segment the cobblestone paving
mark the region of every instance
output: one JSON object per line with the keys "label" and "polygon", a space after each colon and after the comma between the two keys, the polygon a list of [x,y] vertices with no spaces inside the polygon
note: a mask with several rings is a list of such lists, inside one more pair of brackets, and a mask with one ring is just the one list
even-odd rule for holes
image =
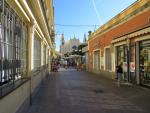
{"label": "cobblestone paving", "polygon": [[121,87],[117,87],[115,83],[115,81],[107,79],[103,77],[100,76],[102,75],[97,75],[85,72],[72,70],[73,71],[67,71],[52,73],[49,77],[41,87],[39,91],[36,95],[34,99],[32,107],[29,109],[28,113],[149,113],[150,109],[150,91],[149,89],[141,88],[136,86],[132,86],[122,85]]}

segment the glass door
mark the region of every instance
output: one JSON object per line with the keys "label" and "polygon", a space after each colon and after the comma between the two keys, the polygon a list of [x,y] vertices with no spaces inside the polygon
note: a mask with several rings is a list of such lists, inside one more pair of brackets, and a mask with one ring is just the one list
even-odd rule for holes
{"label": "glass door", "polygon": [[122,65],[123,71],[123,80],[126,81],[128,80],[128,73],[127,75],[128,71],[127,56],[127,46],[123,45],[122,46],[118,46],[117,49],[117,65]]}
{"label": "glass door", "polygon": [[130,82],[135,83],[136,83],[135,69],[135,46],[133,43],[130,47],[130,53],[129,57],[130,55],[129,62],[129,66],[130,66],[129,70],[130,70],[129,74],[130,78],[129,76],[130,79]]}

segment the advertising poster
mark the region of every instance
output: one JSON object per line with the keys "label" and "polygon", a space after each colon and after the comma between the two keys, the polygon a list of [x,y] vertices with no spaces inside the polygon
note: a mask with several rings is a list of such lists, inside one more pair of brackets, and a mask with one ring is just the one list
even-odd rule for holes
{"label": "advertising poster", "polygon": [[130,62],[130,72],[135,72],[135,62]]}

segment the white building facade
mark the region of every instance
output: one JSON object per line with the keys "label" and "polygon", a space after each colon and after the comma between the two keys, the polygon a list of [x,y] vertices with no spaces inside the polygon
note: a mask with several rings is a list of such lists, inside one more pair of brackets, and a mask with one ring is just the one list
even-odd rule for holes
{"label": "white building facade", "polygon": [[74,47],[78,47],[78,46],[80,43],[79,39],[74,38],[72,39],[71,39],[68,41],[63,44],[65,45],[61,45],[60,48],[60,54],[61,52],[64,56],[64,54],[72,52]]}

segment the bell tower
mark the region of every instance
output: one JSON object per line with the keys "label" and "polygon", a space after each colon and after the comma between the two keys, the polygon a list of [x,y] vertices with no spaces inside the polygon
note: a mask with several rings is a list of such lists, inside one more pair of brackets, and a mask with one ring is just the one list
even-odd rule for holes
{"label": "bell tower", "polygon": [[64,34],[62,34],[61,37],[61,45],[64,45],[65,41],[64,40]]}

